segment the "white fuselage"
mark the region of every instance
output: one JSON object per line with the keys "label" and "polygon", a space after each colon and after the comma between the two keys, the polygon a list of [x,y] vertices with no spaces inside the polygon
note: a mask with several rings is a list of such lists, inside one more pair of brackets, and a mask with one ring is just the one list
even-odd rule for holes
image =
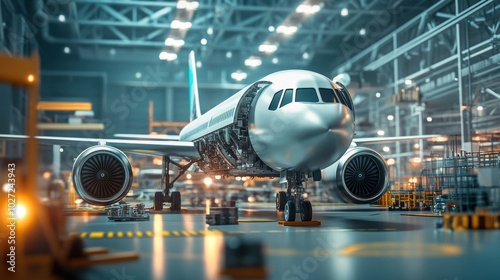
{"label": "white fuselage", "polygon": [[196,141],[206,136],[232,125],[238,121],[237,115],[242,109],[242,99],[247,97],[247,93],[252,86],[258,83],[268,83],[258,91],[248,107],[248,137],[251,144],[249,148],[268,166],[276,171],[288,170],[295,171],[315,171],[326,167],[337,161],[350,146],[354,133],[354,113],[352,109],[352,102],[345,89],[324,76],[313,72],[302,70],[288,70],[270,74],[259,81],[244,88],[217,106],[190,123],[180,132],[180,141]]}

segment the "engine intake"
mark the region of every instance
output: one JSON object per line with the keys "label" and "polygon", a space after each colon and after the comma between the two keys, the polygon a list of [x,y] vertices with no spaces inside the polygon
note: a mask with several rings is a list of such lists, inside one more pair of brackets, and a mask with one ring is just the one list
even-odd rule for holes
{"label": "engine intake", "polygon": [[374,202],[379,199],[386,191],[389,183],[388,168],[386,163],[382,156],[372,149],[361,147],[355,147],[347,150],[345,154],[333,165],[324,170],[324,179],[334,181],[333,194],[338,201],[346,203],[363,204]]}
{"label": "engine intake", "polygon": [[83,200],[91,204],[98,205],[107,205],[115,203],[121,200],[127,194],[131,187],[133,177],[131,164],[126,155],[118,149],[110,146],[100,145],[91,147],[83,151],[76,159],[73,166],[73,183],[76,191]]}

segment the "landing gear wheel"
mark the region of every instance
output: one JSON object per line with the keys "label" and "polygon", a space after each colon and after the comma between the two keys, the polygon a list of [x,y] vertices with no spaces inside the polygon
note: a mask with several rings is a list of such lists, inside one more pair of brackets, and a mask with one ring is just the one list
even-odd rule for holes
{"label": "landing gear wheel", "polygon": [[287,201],[287,202],[284,208],[284,215],[285,221],[295,221],[295,213],[296,215],[295,203],[292,201]]}
{"label": "landing gear wheel", "polygon": [[171,210],[175,210],[180,211],[181,209],[181,195],[179,191],[175,191],[171,193]]}
{"label": "landing gear wheel", "polygon": [[301,202],[302,213],[301,214],[301,220],[304,221],[311,221],[312,219],[312,206],[310,201],[306,200],[305,200]]}
{"label": "landing gear wheel", "polygon": [[154,197],[154,210],[162,210],[163,208],[163,206],[164,196],[162,192],[155,192]]}
{"label": "landing gear wheel", "polygon": [[283,211],[285,207],[287,200],[287,196],[286,192],[282,191],[280,191],[276,193],[276,207],[278,211]]}

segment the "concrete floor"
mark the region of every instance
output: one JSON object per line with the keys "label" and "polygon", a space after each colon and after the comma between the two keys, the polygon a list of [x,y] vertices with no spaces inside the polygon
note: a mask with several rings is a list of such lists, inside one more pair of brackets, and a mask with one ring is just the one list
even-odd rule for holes
{"label": "concrete floor", "polygon": [[[72,216],[68,218],[69,231],[83,236],[86,247],[101,246],[108,247],[111,252],[138,251],[141,257],[134,261],[98,265],[76,271],[72,277],[83,279],[229,279],[220,276],[219,272],[224,258],[222,249],[224,244],[236,236],[261,241],[266,245],[265,260],[269,279],[438,279],[446,280],[471,279],[500,279],[500,230],[491,230],[450,231],[435,227],[442,218],[403,216],[398,212],[367,206],[313,206],[313,220],[322,221],[321,227],[283,227],[274,222],[241,222],[237,225],[206,226],[204,214],[151,214],[151,221],[133,222],[108,222],[106,216]],[[276,213],[272,204],[240,206],[240,219],[276,219]]]}

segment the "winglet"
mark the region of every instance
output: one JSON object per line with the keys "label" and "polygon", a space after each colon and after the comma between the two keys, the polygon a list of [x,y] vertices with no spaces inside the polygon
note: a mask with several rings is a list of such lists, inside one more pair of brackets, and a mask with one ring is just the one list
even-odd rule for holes
{"label": "winglet", "polygon": [[199,98],[197,78],[196,71],[196,65],[194,51],[189,52],[189,86],[190,108],[190,121],[192,121],[197,118],[200,117],[201,113],[200,109]]}

